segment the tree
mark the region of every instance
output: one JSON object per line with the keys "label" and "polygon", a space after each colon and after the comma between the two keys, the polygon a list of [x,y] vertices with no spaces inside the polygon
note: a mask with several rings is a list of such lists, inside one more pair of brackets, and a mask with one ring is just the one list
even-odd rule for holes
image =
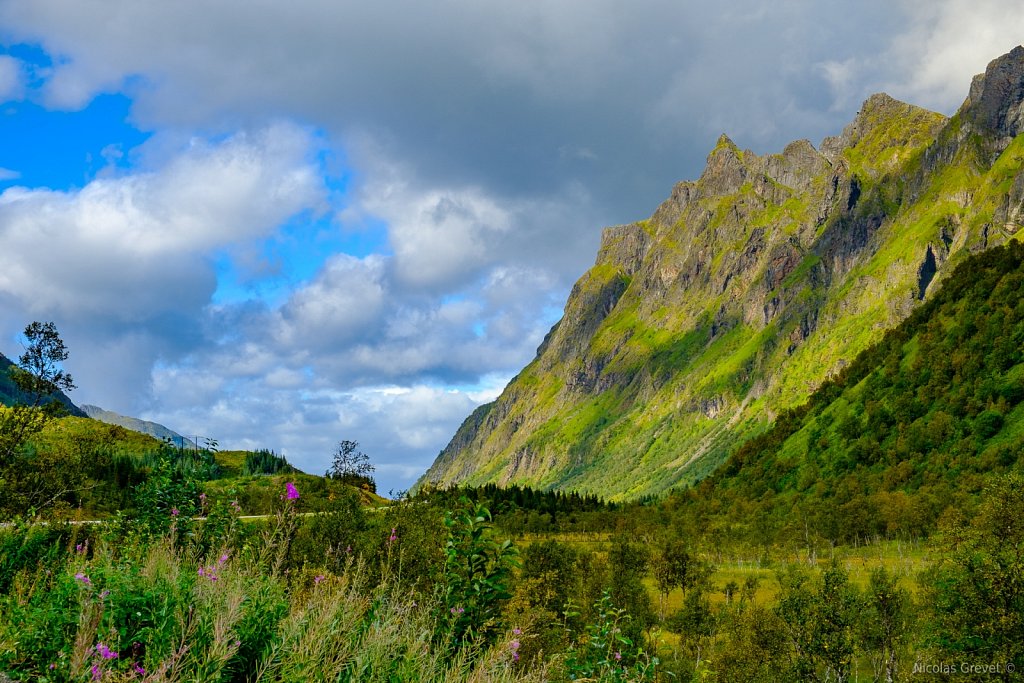
{"label": "tree", "polygon": [[71,375],[64,371],[61,366],[69,354],[53,322],[32,322],[25,329],[23,334],[28,343],[23,354],[19,358],[19,365],[11,368],[11,378],[20,391],[30,399],[30,403],[12,406],[0,413],[0,462],[7,463],[20,448],[28,437],[42,429],[47,418],[59,414],[63,407],[51,398],[60,391],[69,391],[75,388]]}
{"label": "tree", "polygon": [[81,462],[75,459],[37,453],[26,446],[28,439],[43,429],[49,419],[60,414],[64,407],[53,398],[58,392],[71,390],[75,386],[71,377],[60,365],[68,358],[68,352],[53,322],[33,322],[24,329],[27,344],[17,366],[11,368],[10,376],[24,398],[22,403],[8,407],[0,406],[0,490],[6,491],[0,509],[6,513],[20,514],[28,511],[45,509],[60,504],[68,495],[81,488],[86,475]]}
{"label": "tree", "polygon": [[[977,515],[967,524],[953,523],[941,538],[945,551],[938,562],[923,574],[921,580],[923,601],[930,613],[926,629],[926,644],[936,655],[962,661],[1012,663],[1019,671],[1024,670],[1024,643],[1020,636],[1024,629],[1024,475],[1013,473],[995,479],[985,488]],[[1000,678],[978,673],[965,676],[965,680]],[[1003,670],[1003,680],[1014,680],[1014,673]]]}
{"label": "tree", "polygon": [[370,474],[376,469],[369,461],[369,456],[358,449],[359,445],[357,441],[349,440],[341,440],[334,453],[331,466],[327,473],[328,477],[369,491],[376,492],[376,485]]}
{"label": "tree", "polygon": [[19,359],[19,367],[12,372],[12,379],[21,390],[33,398],[32,406],[37,407],[49,398],[61,391],[70,391],[76,387],[71,376],[60,365],[68,358],[69,354],[53,322],[41,323],[37,321],[26,326],[23,334],[29,344]]}

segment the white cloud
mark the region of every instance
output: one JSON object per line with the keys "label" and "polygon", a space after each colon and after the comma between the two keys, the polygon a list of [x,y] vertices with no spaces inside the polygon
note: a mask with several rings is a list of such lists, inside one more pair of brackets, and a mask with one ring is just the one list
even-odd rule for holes
{"label": "white cloud", "polygon": [[151,367],[156,358],[178,356],[201,342],[205,312],[217,284],[212,252],[272,235],[289,215],[322,208],[324,193],[321,176],[309,158],[314,144],[308,133],[292,125],[278,124],[250,133],[239,133],[216,144],[195,140],[156,170],[94,180],[79,190],[59,191],[13,187],[0,194],[0,295],[26,319],[54,319],[76,350],[79,384],[93,392],[91,403],[112,399],[123,405],[125,393],[145,394]]}
{"label": "white cloud", "polygon": [[0,103],[20,99],[24,96],[25,82],[25,67],[21,61],[9,55],[0,55]]}
{"label": "white cloud", "polygon": [[887,56],[891,64],[887,88],[895,96],[923,106],[950,113],[965,99],[972,76],[982,72],[990,61],[1024,42],[1024,6],[1015,0],[904,0],[903,5],[916,20],[897,33]]}

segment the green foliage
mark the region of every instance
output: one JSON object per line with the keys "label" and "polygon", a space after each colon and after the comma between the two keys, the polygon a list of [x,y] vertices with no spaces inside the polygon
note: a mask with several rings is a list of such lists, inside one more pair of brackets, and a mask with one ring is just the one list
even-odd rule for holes
{"label": "green foliage", "polygon": [[371,475],[375,468],[370,461],[368,455],[358,449],[358,442],[350,440],[342,440],[338,445],[333,455],[332,464],[326,475],[328,477],[371,492],[376,494],[376,484]]}
{"label": "green foliage", "polygon": [[785,625],[785,633],[790,646],[792,673],[797,680],[849,680],[855,645],[855,626],[860,605],[858,592],[849,583],[846,570],[834,563],[825,570],[816,586],[811,586],[806,573],[792,567],[780,579],[782,590],[776,612]]}
{"label": "green foliage", "polygon": [[[925,603],[931,613],[927,642],[931,650],[938,655],[973,663],[1012,664],[1024,672],[1024,641],[1019,637],[1024,630],[1024,477],[1015,473],[998,479],[987,487],[976,517],[968,523],[954,520],[940,541],[945,556],[920,580]],[[982,674],[967,676],[969,680],[985,680]]]}
{"label": "green foliage", "polygon": [[289,474],[297,471],[283,456],[279,456],[272,451],[264,449],[247,452],[241,469],[241,476],[249,476],[265,474]]}
{"label": "green foliage", "polygon": [[960,496],[978,497],[988,473],[1013,469],[1024,449],[1024,394],[1018,390],[1024,370],[1024,309],[1019,294],[1024,288],[1024,245],[1015,242],[964,260],[929,301],[815,392],[804,406],[780,413],[773,428],[738,447],[727,463],[698,488],[698,494],[679,507],[712,504],[724,511],[747,542],[791,542],[796,538],[813,547],[820,540],[847,542],[880,537],[921,537],[933,532],[946,507],[963,505]]}
{"label": "green foliage", "polygon": [[466,499],[460,509],[446,513],[444,522],[448,535],[445,546],[444,581],[445,605],[453,639],[458,648],[475,641],[487,642],[496,635],[502,603],[510,597],[511,569],[517,565],[518,550],[507,540],[499,543],[493,536],[490,512],[481,505],[473,505]]}
{"label": "green foliage", "polygon": [[626,633],[635,630],[630,628],[631,618],[625,609],[617,608],[610,593],[605,591],[592,608],[596,619],[585,626],[583,633],[566,654],[565,665],[566,679],[572,681],[640,681],[655,680],[658,658],[650,658]]}

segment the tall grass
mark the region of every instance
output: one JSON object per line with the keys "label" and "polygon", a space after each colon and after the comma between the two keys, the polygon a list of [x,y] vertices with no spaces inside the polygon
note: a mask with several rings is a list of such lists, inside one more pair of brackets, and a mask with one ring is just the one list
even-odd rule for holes
{"label": "tall grass", "polygon": [[14,576],[8,593],[0,598],[0,670],[20,679],[44,682],[85,681],[189,682],[194,681],[383,681],[543,681],[555,675],[542,663],[528,670],[516,661],[512,632],[486,646],[455,648],[438,627],[444,606],[435,596],[414,594],[397,582],[388,570],[369,572],[362,562],[353,560],[337,575],[313,569],[273,572],[273,554],[228,549],[201,554],[171,534],[144,545],[116,544],[100,537],[72,543],[51,530],[30,527],[0,531],[9,549],[14,534],[50,538],[65,551],[63,561],[42,563],[35,554]]}

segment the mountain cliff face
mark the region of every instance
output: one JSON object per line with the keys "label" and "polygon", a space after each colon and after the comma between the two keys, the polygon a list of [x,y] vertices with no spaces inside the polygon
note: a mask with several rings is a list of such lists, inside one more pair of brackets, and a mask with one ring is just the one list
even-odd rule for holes
{"label": "mountain cliff face", "polygon": [[879,95],[871,96],[841,135],[825,139],[817,150],[806,140],[791,143],[779,154],[757,156],[721,136],[697,182],[681,182],[649,219],[605,230],[596,263],[573,287],[562,318],[547,335],[535,358],[494,402],[480,407],[467,419],[421,481],[438,484],[499,482],[582,490],[620,499],[655,493],[705,477],[743,440],[766,429],[778,411],[803,402],[813,389],[915,309],[960,257],[1024,234],[1024,47],[995,60],[972,82],[968,98],[952,119]]}

